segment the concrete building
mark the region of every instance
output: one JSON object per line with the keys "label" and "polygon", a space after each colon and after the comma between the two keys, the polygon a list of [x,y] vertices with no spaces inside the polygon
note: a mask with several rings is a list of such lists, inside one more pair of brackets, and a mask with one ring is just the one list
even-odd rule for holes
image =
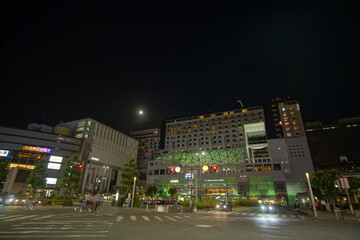
{"label": "concrete building", "polygon": [[[18,129],[12,128],[0,127],[0,161],[10,160],[10,169],[3,190],[4,192],[13,193],[19,193],[27,190],[26,180],[32,170],[40,159],[45,159],[47,168],[46,171],[47,177],[46,182],[48,187],[44,191],[52,191],[56,183],[60,176],[60,172],[66,161],[71,155],[80,151],[81,147],[81,140],[70,136],[61,135],[61,130],[55,128],[55,131],[48,131],[52,127],[42,125],[41,129],[46,129],[45,132]],[[30,126],[31,130],[37,124],[31,124]],[[40,127],[35,129],[40,130]]]}
{"label": "concrete building", "polygon": [[[229,198],[238,197],[253,197],[271,200],[279,202],[284,201],[294,202],[298,192],[305,192],[306,179],[305,172],[313,173],[313,169],[310,152],[308,146],[302,121],[299,104],[295,101],[276,99],[269,105],[237,109],[221,112],[167,120],[163,121],[161,145],[163,149],[160,156],[149,162],[148,170],[147,185],[154,185],[166,189],[171,185],[175,186],[183,197],[194,196],[194,188],[203,196],[225,197]],[[176,167],[180,167],[180,172],[175,171]],[[270,111],[272,117],[266,117]]]}
{"label": "concrete building", "polygon": [[74,137],[83,140],[83,147],[81,151],[80,158],[84,166],[82,177],[82,191],[90,190],[91,191],[99,190],[102,192],[109,192],[112,186],[121,186],[120,171],[126,161],[130,159],[137,159],[138,141],[126,135],[91,118],[87,118],[68,122],[64,122],[57,125],[71,129]]}
{"label": "concrete building", "polygon": [[129,132],[129,136],[139,141],[139,144],[137,158],[137,164],[140,174],[140,183],[142,186],[146,186],[146,180],[148,165],[148,161],[158,156],[159,152],[160,134],[160,130],[159,128],[155,128],[153,129],[134,131]]}
{"label": "concrete building", "polygon": [[308,121],[304,123],[314,166],[315,170],[324,169],[329,169],[336,168],[345,170],[347,172],[360,173],[360,155],[358,148],[360,145],[360,116],[352,116],[329,120],[320,120]]}

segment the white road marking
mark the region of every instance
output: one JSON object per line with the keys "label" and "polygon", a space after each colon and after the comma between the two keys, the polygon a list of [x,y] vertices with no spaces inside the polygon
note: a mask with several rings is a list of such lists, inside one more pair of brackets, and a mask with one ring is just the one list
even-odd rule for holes
{"label": "white road marking", "polygon": [[120,222],[119,221],[123,220],[124,217],[122,216],[118,216],[116,220],[116,221]]}
{"label": "white road marking", "polygon": [[37,217],[39,218],[35,218],[32,220],[37,220],[53,217],[51,216],[56,216],[54,215],[46,215],[48,216]]}
{"label": "white road marking", "polygon": [[160,217],[156,216],[153,217],[160,221],[163,221]]}
{"label": "white road marking", "polygon": [[12,215],[10,216],[0,217],[0,220],[7,219],[15,217],[23,216],[25,215]]}
{"label": "white road marking", "polygon": [[130,216],[130,218],[131,220],[136,221],[137,220],[136,216],[132,216],[134,215]]}
{"label": "white road marking", "polygon": [[[46,235],[40,234],[42,235],[0,235],[0,240],[1,238],[5,239],[16,238],[14,239],[25,238],[35,239],[40,238],[54,238],[54,235]],[[61,235],[61,238],[94,238],[107,237],[107,235]]]}
{"label": "white road marking", "polygon": [[196,227],[208,228],[212,227],[212,225],[193,225]]}
{"label": "white road marking", "polygon": [[164,217],[172,221],[177,221],[175,219],[168,216],[166,216]]}
{"label": "white road marking", "polygon": [[5,220],[2,221],[5,222],[20,220],[30,218],[38,216],[39,215],[29,215],[27,216],[14,218]]}
{"label": "white road marking", "polygon": [[174,218],[177,218],[183,220],[185,219],[179,216],[174,216]]}
{"label": "white road marking", "polygon": [[149,222],[150,221],[149,217],[145,216],[142,216],[142,217],[144,220]]}

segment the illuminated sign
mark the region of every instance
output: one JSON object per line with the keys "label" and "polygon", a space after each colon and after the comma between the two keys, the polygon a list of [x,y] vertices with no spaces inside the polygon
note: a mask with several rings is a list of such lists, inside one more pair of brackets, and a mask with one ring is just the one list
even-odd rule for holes
{"label": "illuminated sign", "polygon": [[185,179],[191,181],[194,179],[194,173],[186,173],[185,175]]}
{"label": "illuminated sign", "polygon": [[0,156],[3,157],[7,157],[9,152],[8,150],[0,150]]}
{"label": "illuminated sign", "polygon": [[101,159],[95,157],[91,157],[91,160],[98,161]]}
{"label": "illuminated sign", "polygon": [[51,148],[36,147],[30,146],[24,146],[23,145],[22,150],[36,152],[46,153],[50,153],[51,152]]}
{"label": "illuminated sign", "polygon": [[60,170],[61,166],[61,164],[55,163],[50,163],[52,162],[48,163],[48,167],[46,168],[51,169]]}
{"label": "illuminated sign", "polygon": [[56,162],[61,163],[63,159],[63,157],[59,156],[52,156],[54,155],[50,156],[50,157],[49,161],[52,162]]}
{"label": "illuminated sign", "polygon": [[48,177],[44,179],[46,179],[46,184],[56,184],[57,180],[57,178],[52,178]]}
{"label": "illuminated sign", "polygon": [[176,180],[170,180],[170,183],[178,183],[180,181]]}
{"label": "illuminated sign", "polygon": [[224,179],[205,179],[204,182],[224,182]]}

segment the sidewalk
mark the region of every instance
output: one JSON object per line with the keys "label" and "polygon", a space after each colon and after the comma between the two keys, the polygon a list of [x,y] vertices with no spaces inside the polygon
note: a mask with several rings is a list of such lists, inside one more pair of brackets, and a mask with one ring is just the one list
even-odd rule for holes
{"label": "sidewalk", "polygon": [[345,213],[345,211],[341,211],[342,215],[342,218],[337,219],[337,217],[334,212],[328,213],[330,212],[322,211],[317,211],[318,218],[315,218],[314,213],[313,211],[301,209],[300,212],[306,216],[306,217],[311,218],[315,220],[316,219],[322,221],[331,221],[338,222],[336,221],[351,223],[359,223],[360,225],[360,216],[357,216],[350,214]]}

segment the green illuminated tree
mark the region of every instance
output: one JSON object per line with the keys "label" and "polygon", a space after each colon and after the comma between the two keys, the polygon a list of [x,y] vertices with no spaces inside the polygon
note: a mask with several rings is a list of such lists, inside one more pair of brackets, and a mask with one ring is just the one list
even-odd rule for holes
{"label": "green illuminated tree", "polygon": [[171,186],[168,190],[169,195],[170,193],[171,199],[175,199],[173,198],[175,197],[177,193],[177,189],[173,186]]}
{"label": "green illuminated tree", "polygon": [[136,181],[138,181],[140,175],[138,170],[137,167],[136,163],[134,159],[131,159],[126,162],[125,162],[123,167],[121,170],[121,184],[125,185],[127,189],[127,192],[129,192],[134,182],[134,177],[136,177]]}
{"label": "green illuminated tree", "polygon": [[35,166],[35,167],[30,173],[28,178],[27,179],[27,183],[30,184],[33,192],[40,188],[44,188],[46,184],[45,181],[46,176],[47,178],[46,169],[46,160],[43,158],[39,160]]}
{"label": "green illuminated tree", "polygon": [[75,166],[78,161],[78,156],[77,154],[73,154],[66,162],[61,172],[61,176],[56,185],[57,187],[61,188],[61,191],[65,198],[81,192],[81,178],[80,180],[81,172],[81,168],[78,168]]}
{"label": "green illuminated tree", "polygon": [[4,161],[0,163],[0,192],[1,192],[3,188],[9,171],[9,167],[10,161]]}

